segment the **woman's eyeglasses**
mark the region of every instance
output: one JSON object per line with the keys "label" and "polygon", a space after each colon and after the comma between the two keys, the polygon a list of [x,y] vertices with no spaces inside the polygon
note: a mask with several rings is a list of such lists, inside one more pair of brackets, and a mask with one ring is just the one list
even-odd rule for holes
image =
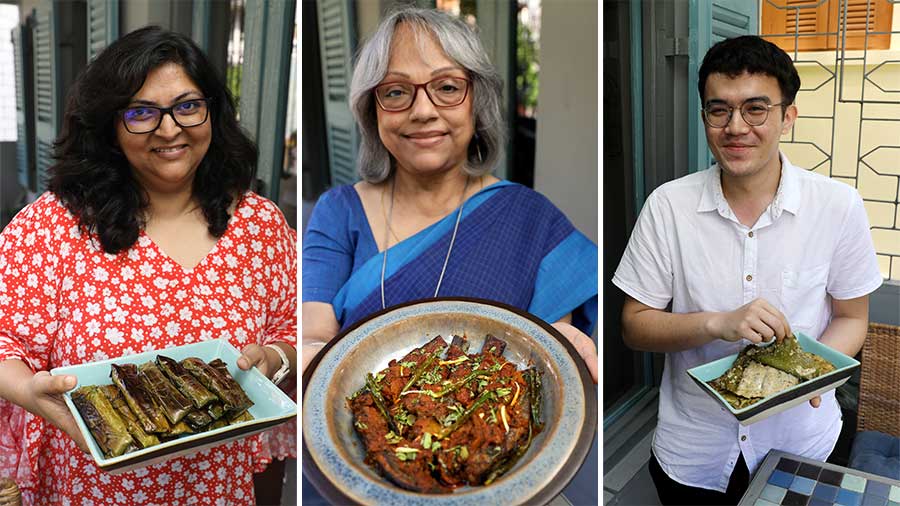
{"label": "woman's eyeglasses", "polygon": [[[768,117],[770,108],[778,106],[790,105],[785,103],[769,104],[765,100],[757,99],[750,99],[743,102],[739,108],[741,116],[746,123],[751,126],[759,126],[765,123]],[[701,110],[704,121],[709,127],[716,128],[722,128],[729,124],[731,120],[733,112],[736,108],[723,103],[716,102],[709,104]]]}
{"label": "woman's eyeglasses", "polygon": [[198,126],[206,122],[209,114],[208,104],[211,98],[198,98],[183,101],[167,108],[151,106],[140,106],[130,107],[121,111],[121,118],[127,131],[134,134],[142,134],[154,132],[160,126],[163,116],[168,114],[172,117],[176,124],[183,128],[188,128]]}
{"label": "woman's eyeglasses", "polygon": [[419,88],[423,88],[427,96],[434,106],[443,108],[458,106],[466,100],[469,85],[469,81],[463,78],[455,77],[441,77],[425,83],[417,84],[406,82],[390,82],[379,85],[374,88],[376,101],[383,110],[389,112],[399,112],[410,108],[413,104],[417,95]]}

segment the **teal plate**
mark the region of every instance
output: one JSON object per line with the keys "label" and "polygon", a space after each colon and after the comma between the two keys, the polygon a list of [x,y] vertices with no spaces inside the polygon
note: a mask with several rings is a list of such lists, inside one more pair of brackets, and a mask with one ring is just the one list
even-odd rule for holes
{"label": "teal plate", "polygon": [[112,458],[105,458],[67,392],[64,399],[85,439],[96,464],[105,471],[115,474],[158,463],[180,456],[190,454],[228,442],[255,434],[291,419],[297,415],[297,406],[290,398],[254,367],[244,372],[235,365],[241,353],[226,340],[211,340],[201,342],[90,363],[54,368],[49,372],[53,375],[72,375],[78,378],[78,386],[111,384],[110,376],[111,364],[131,363],[138,365],[155,359],[160,354],[179,361],[189,357],[197,357],[208,362],[220,357],[227,365],[229,372],[245,391],[254,404],[249,410],[253,420],[197,434],[185,436],[144,449],[131,452]]}
{"label": "teal plate", "polygon": [[848,380],[854,370],[861,365],[858,361],[799,332],[795,334],[802,349],[820,356],[832,363],[835,367],[834,371],[797,385],[765,398],[754,404],[738,410],[729,404],[708,382],[724,374],[732,365],[738,354],[734,354],[687,370],[687,374],[694,380],[697,385],[737,418],[742,425],[748,425],[795,406],[823,393],[836,388]]}
{"label": "teal plate", "polygon": [[[479,506],[487,504],[545,504],[558,495],[574,476],[589,452],[597,423],[597,393],[587,368],[570,343],[550,325],[532,315],[512,307],[484,300],[463,298],[440,298],[411,302],[376,313],[332,339],[307,368],[303,377],[303,468],[306,475],[321,494],[334,504]],[[398,488],[364,463],[365,450],[352,427],[352,417],[345,399],[364,385],[366,373],[381,370],[392,360],[440,335],[449,343],[453,334],[467,335],[472,350],[479,350],[487,332],[508,343],[503,355],[521,370],[532,364],[542,371],[545,429],[534,438],[530,448],[510,471],[488,486],[461,487],[448,494],[422,494]]]}

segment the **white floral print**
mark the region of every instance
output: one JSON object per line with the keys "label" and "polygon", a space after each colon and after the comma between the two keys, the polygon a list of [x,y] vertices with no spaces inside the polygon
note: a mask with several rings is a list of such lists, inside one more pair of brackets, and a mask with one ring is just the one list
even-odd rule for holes
{"label": "white floral print", "polygon": [[[198,266],[187,270],[173,261],[144,233],[130,250],[114,256],[102,252],[96,239],[82,235],[74,217],[48,192],[21,212],[0,235],[0,361],[18,358],[37,371],[216,338],[228,338],[238,350],[250,343],[296,342],[296,237],[274,204],[254,194],[246,194],[216,246]],[[261,471],[272,459],[296,455],[295,423],[286,424],[256,436],[116,476],[102,472],[63,432],[19,408],[0,399],[0,476],[12,476],[19,483],[26,504],[254,504],[252,474]]]}

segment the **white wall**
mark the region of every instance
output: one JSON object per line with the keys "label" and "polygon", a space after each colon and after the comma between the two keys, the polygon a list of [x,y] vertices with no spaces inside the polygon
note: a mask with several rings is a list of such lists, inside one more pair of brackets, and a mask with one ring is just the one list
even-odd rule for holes
{"label": "white wall", "polygon": [[597,3],[590,0],[544,0],[542,4],[540,64],[540,88],[538,102],[535,174],[535,189],[545,195],[559,207],[580,231],[598,243],[598,213],[597,102],[597,11]]}

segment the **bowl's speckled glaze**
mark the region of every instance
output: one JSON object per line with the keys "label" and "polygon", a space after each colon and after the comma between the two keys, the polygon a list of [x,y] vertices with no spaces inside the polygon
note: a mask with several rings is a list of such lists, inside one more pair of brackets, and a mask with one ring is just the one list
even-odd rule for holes
{"label": "bowl's speckled glaze", "polygon": [[[366,504],[420,504],[471,505],[545,502],[560,492],[576,472],[587,454],[596,426],[596,398],[586,367],[566,340],[547,324],[528,314],[512,308],[473,299],[433,299],[399,306],[374,315],[333,340],[304,374],[303,420],[304,468],[309,478],[332,501]],[[529,450],[509,472],[489,486],[463,487],[451,494],[429,495],[410,492],[395,486],[364,463],[365,450],[352,428],[352,417],[344,400],[363,386],[366,373],[379,371],[394,359],[440,335],[449,343],[454,334],[465,334],[471,343],[470,351],[478,351],[487,332],[507,342],[504,356],[523,370],[532,363],[543,372],[544,429],[534,440]]]}

